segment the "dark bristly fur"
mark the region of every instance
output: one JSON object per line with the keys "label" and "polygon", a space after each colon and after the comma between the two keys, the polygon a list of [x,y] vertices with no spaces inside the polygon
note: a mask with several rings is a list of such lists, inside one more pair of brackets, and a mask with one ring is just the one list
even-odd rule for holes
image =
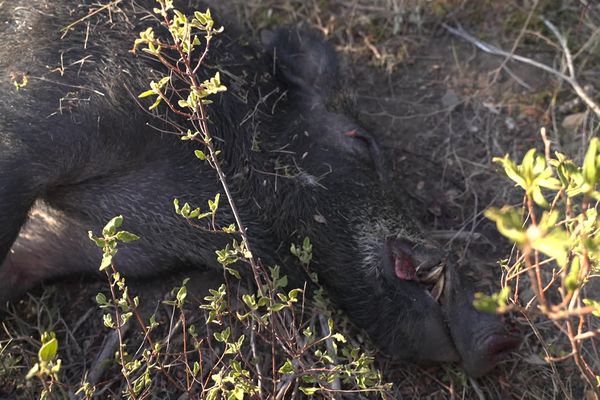
{"label": "dark bristly fur", "polygon": [[[86,230],[98,232],[106,221],[115,215],[125,215],[126,229],[141,235],[141,240],[122,247],[117,257],[119,269],[129,275],[148,275],[183,264],[219,268],[213,252],[226,244],[229,238],[194,228],[175,215],[171,204],[174,197],[202,206],[221,189],[214,171],[194,157],[195,143],[183,142],[168,132],[187,123],[163,109],[154,117],[136,103],[135,95],[145,90],[150,79],[165,73],[155,61],[128,53],[136,36],[152,22],[144,8],[152,9],[153,1],[121,2],[110,18],[101,12],[90,18],[89,38],[83,23],[75,26],[62,41],[60,29],[88,13],[85,1],[15,1],[0,3],[0,192],[0,300],[14,298],[46,278],[86,272],[95,273],[101,257],[97,248],[87,239]],[[468,300],[470,293],[456,286],[447,298],[444,311],[419,282],[399,279],[382,271],[385,238],[398,237],[410,244],[415,264],[440,255],[427,249],[416,226],[394,194],[402,188],[382,182],[385,168],[374,137],[349,117],[330,110],[327,100],[336,91],[337,61],[332,47],[314,32],[290,28],[269,33],[264,55],[227,24],[225,32],[214,40],[202,79],[219,71],[230,91],[216,97],[209,109],[211,130],[222,152],[226,173],[254,249],[265,265],[283,264],[294,285],[302,285],[303,275],[289,257],[288,248],[308,236],[314,244],[314,269],[336,303],[387,352],[400,359],[439,361],[461,360],[469,373],[476,376],[492,368],[497,359],[485,343],[509,340],[496,318],[488,317],[484,325]],[[11,76],[29,75],[29,85],[16,92]],[[229,208],[222,204],[218,219],[223,225],[232,221]],[[277,68],[272,75],[273,57]]]}

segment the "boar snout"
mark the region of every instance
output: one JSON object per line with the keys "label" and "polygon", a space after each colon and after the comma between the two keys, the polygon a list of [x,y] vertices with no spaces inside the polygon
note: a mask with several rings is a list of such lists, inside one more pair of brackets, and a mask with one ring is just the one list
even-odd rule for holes
{"label": "boar snout", "polygon": [[512,351],[517,348],[521,341],[520,337],[508,331],[498,315],[476,310],[473,305],[473,290],[471,285],[465,277],[455,267],[446,269],[446,286],[444,292],[442,307],[447,319],[453,341],[461,357],[461,363],[468,376],[479,377],[489,372],[503,359]]}

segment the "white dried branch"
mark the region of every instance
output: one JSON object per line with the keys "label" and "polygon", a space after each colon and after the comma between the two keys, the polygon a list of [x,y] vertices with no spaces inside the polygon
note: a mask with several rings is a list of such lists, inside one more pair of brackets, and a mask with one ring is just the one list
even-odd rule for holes
{"label": "white dried branch", "polygon": [[547,65],[530,58],[510,53],[488,43],[486,43],[476,38],[464,30],[461,26],[453,27],[443,23],[443,27],[451,33],[467,41],[483,51],[487,53],[504,57],[533,66],[554,75],[567,82],[586,105],[600,118],[600,107],[583,88],[576,79],[574,66],[571,53],[567,45],[567,41],[554,25],[548,21],[544,19],[544,23],[556,37],[565,56],[567,65],[568,75]]}

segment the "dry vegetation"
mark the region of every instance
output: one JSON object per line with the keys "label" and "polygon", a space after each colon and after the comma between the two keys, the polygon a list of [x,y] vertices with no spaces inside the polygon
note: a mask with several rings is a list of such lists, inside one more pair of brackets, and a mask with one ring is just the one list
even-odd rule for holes
{"label": "dry vegetation", "polygon": [[[461,27],[483,42],[543,63],[558,71],[567,71],[562,48],[541,18],[551,21],[566,38],[574,59],[574,74],[581,87],[597,105],[600,101],[600,4],[591,0],[550,1],[524,0],[498,1],[404,0],[297,0],[233,0],[226,11],[257,35],[261,28],[302,21],[323,31],[335,44],[343,59],[347,87],[354,95],[360,120],[367,126],[385,136],[385,148],[393,170],[414,209],[431,233],[465,256],[481,290],[489,292],[499,289],[501,271],[496,262],[511,253],[510,245],[496,232],[494,224],[483,216],[483,211],[492,205],[521,204],[522,194],[500,175],[491,158],[508,154],[519,161],[529,148],[543,149],[539,127],[546,127],[553,147],[581,161],[590,138],[599,135],[600,121],[568,82],[528,64],[485,53],[445,27]],[[101,282],[62,282],[57,286],[51,286],[12,306],[4,313],[0,338],[0,398],[34,398],[39,387],[22,379],[37,358],[40,333],[52,330],[60,337],[63,381],[76,390],[83,374],[103,373],[97,382],[101,398],[118,397],[120,384],[115,376],[116,367],[97,365],[98,354],[109,345],[101,314],[93,299],[98,291],[106,291]],[[564,336],[551,321],[513,315],[513,325],[524,337],[523,346],[488,377],[477,380],[468,379],[456,366],[420,366],[391,363],[381,356],[377,361],[386,381],[395,383],[388,398],[409,399],[593,399],[595,395],[586,386],[572,358],[548,362],[547,354],[559,358],[570,351]],[[147,312],[155,312],[169,322],[171,309],[158,303],[158,299],[181,281],[183,274],[167,282],[144,282],[137,285]],[[189,287],[196,287],[191,295],[201,299],[208,287],[219,280],[207,272],[196,273]],[[584,350],[596,372],[600,370],[597,336]],[[588,285],[588,297],[600,298],[600,285]],[[165,381],[163,393],[154,393],[154,398],[169,398],[169,384]]]}

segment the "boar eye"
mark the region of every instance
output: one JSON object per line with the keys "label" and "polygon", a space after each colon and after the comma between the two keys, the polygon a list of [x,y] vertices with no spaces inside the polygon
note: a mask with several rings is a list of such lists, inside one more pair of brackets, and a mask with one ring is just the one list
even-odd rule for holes
{"label": "boar eye", "polygon": [[365,147],[369,149],[369,153],[371,152],[371,148],[374,143],[374,141],[372,137],[371,138],[368,134],[360,133],[357,129],[354,129],[347,131],[344,133],[346,137],[352,138],[358,142],[363,144]]}
{"label": "boar eye", "polygon": [[346,137],[352,138],[360,142],[365,146],[367,150],[371,160],[374,164],[378,174],[382,182],[386,182],[388,178],[384,168],[384,161],[383,154],[376,140],[372,136],[365,132],[360,132],[356,129],[352,129],[344,133]]}

